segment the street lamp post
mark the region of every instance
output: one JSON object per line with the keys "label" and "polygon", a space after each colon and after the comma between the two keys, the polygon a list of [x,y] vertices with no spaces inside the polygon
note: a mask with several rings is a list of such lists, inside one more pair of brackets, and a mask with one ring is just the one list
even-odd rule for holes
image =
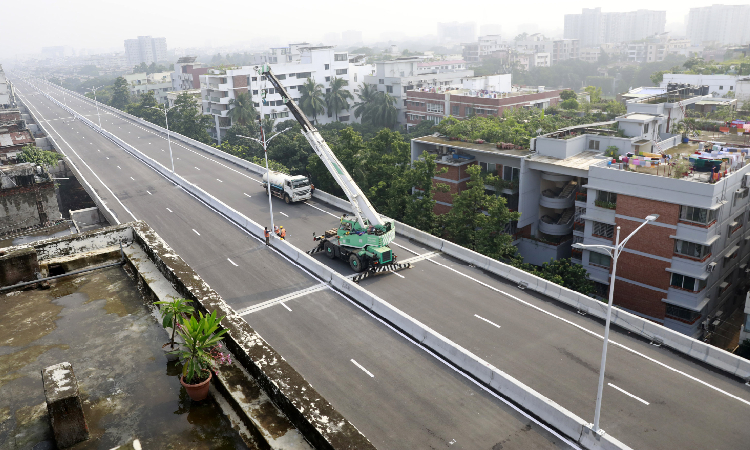
{"label": "street lamp post", "polygon": [[172,173],[175,173],[173,156],[172,154],[170,134],[168,124],[168,119],[167,112],[176,107],[177,105],[167,108],[165,104],[163,109],[154,107],[149,107],[147,108],[155,109],[159,111],[163,111],[165,116],[165,121],[167,132],[170,157],[172,168]]}
{"label": "street lamp post", "polygon": [[594,423],[590,425],[591,429],[598,434],[603,434],[603,430],[599,427],[601,404],[603,392],[603,387],[610,325],[617,264],[618,259],[627,242],[643,227],[648,223],[655,220],[660,216],[657,214],[651,214],[645,218],[644,222],[633,231],[633,232],[620,243],[620,226],[617,226],[615,246],[604,245],[574,244],[573,247],[580,249],[598,248],[607,252],[612,259],[612,270],[609,293],[602,353],[595,410]]}
{"label": "street lamp post", "polygon": [[97,109],[97,113],[99,125],[100,129],[103,129],[101,125],[100,112],[99,114],[98,102],[96,99],[96,90],[100,89],[101,88],[105,86],[103,84],[102,86],[96,87],[97,88],[92,87],[92,91],[88,91],[91,92],[95,95],[94,96],[95,104]]}
{"label": "street lamp post", "polygon": [[265,133],[261,124],[260,128],[261,136],[261,140],[254,138],[245,136],[237,135],[239,137],[247,139],[252,140],[262,145],[263,149],[264,149],[265,161],[267,172],[266,176],[267,178],[267,188],[269,203],[269,207],[271,222],[271,230],[275,230],[274,225],[272,206],[271,192],[270,183],[270,171],[268,161],[267,149],[267,145],[272,139],[281,134],[292,128],[290,127],[278,132],[266,140]]}

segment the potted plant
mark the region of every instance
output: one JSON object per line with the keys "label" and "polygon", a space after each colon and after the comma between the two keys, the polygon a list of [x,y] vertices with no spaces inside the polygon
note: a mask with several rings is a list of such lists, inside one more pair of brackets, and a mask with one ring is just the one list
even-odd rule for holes
{"label": "potted plant", "polygon": [[182,298],[176,298],[171,301],[162,301],[154,302],[154,304],[159,305],[162,315],[162,323],[165,328],[172,328],[170,341],[161,347],[167,352],[167,359],[172,361],[177,359],[177,355],[173,352],[177,349],[175,342],[175,332],[180,321],[184,314],[192,314],[194,311],[193,307],[188,304],[189,300]]}
{"label": "potted plant", "polygon": [[217,318],[215,310],[212,314],[205,315],[199,312],[199,320],[194,315],[188,319],[182,319],[177,331],[184,340],[182,347],[176,351],[183,365],[180,381],[193,401],[200,401],[208,397],[209,383],[212,377],[211,369],[218,365],[231,362],[229,353],[225,354],[221,352],[222,346],[220,342],[228,330],[219,330],[219,325],[224,316]]}

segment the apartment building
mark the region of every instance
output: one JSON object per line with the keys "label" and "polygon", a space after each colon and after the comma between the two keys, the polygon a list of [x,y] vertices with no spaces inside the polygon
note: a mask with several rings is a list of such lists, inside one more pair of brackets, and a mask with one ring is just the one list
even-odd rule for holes
{"label": "apartment building", "polygon": [[[266,94],[262,112],[264,116],[277,122],[292,119],[290,113],[281,96],[265,78],[257,73],[255,66],[246,66],[226,69],[209,69],[208,73],[200,75],[203,106],[203,113],[214,116],[215,126],[209,133],[220,143],[232,123],[229,113],[232,107],[231,103],[238,93],[249,93],[256,108],[260,111],[264,89]],[[292,44],[283,51],[276,49],[275,57],[284,61],[271,65],[272,71],[297,103],[301,95],[300,87],[310,78],[323,85],[324,94],[330,89],[330,82],[333,77],[342,78],[349,82],[348,89],[354,94],[363,77],[359,73],[367,70],[349,63],[348,53],[344,51],[337,51],[331,46],[302,47],[297,44]],[[317,117],[318,123],[329,123],[337,120],[333,111],[326,111]],[[338,112],[338,122],[354,122],[355,118],[350,112],[343,110]]]}
{"label": "apartment building", "polygon": [[501,37],[498,33],[497,35],[490,35],[480,36],[476,42],[461,43],[463,48],[462,52],[463,58],[466,62],[474,63],[479,62],[484,58],[491,55],[495,52],[506,47],[501,43]]}
{"label": "apartment building", "polygon": [[593,47],[608,43],[619,43],[643,39],[650,36],[664,32],[666,21],[666,11],[640,10],[628,12],[602,12],[600,8],[583,8],[581,14],[566,14],[564,21],[564,37],[568,39],[578,39],[583,47]]}
{"label": "apartment building", "polygon": [[191,96],[194,100],[199,110],[202,108],[203,103],[200,89],[191,89],[189,90],[174,90],[167,93],[166,97],[167,103],[167,107],[171,108],[171,107],[175,106],[175,103],[178,97],[183,94],[187,94]]}
{"label": "apartment building", "polygon": [[13,101],[12,86],[8,81],[1,64],[0,66],[0,107],[6,107],[10,106]]}
{"label": "apartment building", "polygon": [[[496,186],[485,186],[486,190],[506,198],[509,207],[522,213],[520,219],[507,227],[514,235],[514,243],[526,262],[538,265],[553,259],[568,258],[585,268],[596,285],[598,295],[605,299],[611,281],[616,283],[614,302],[617,306],[691,336],[700,336],[707,321],[711,322],[733,308],[738,291],[744,295],[745,273],[750,255],[750,201],[747,178],[750,174],[745,153],[735,149],[715,153],[711,164],[722,164],[719,171],[706,171],[696,155],[691,161],[692,169],[677,179],[671,168],[657,154],[677,144],[681,136],[670,131],[683,117],[684,109],[691,108],[704,99],[700,89],[690,87],[644,96],[627,102],[627,113],[614,121],[569,127],[532,139],[529,149],[519,149],[509,144],[463,142],[440,136],[428,136],[412,140],[411,157],[416,160],[425,151],[438,156],[438,166],[448,168],[448,173],[437,176],[434,181],[450,184],[452,192],[437,196],[436,212],[443,213],[451,209],[451,194],[464,190],[467,180],[466,167],[477,163],[484,171],[498,175],[503,181]],[[619,260],[616,280],[611,279],[611,262],[605,253],[574,249],[573,244],[613,244],[618,225],[624,238],[650,214],[659,214],[658,220],[644,228],[631,240]],[[618,155],[615,163],[602,153],[613,148]],[[624,160],[628,154],[641,156]]]}
{"label": "apartment building", "polygon": [[463,80],[474,76],[473,70],[463,68],[434,70],[427,72],[420,72],[419,65],[422,61],[422,57],[406,57],[388,61],[375,62],[374,75],[364,76],[364,82],[376,86],[378,91],[387,93],[395,98],[397,111],[397,123],[403,126],[407,124],[406,111],[406,96],[408,91],[417,88],[461,85]]}
{"label": "apartment building", "polygon": [[417,65],[417,74],[439,73],[454,72],[458,70],[467,70],[467,61],[463,60],[440,60],[438,61],[433,61],[419,62]]}
{"label": "apartment building", "polygon": [[552,41],[552,51],[551,66],[567,60],[576,60],[580,58],[580,41],[577,39],[561,39]]}
{"label": "apartment building", "polygon": [[580,53],[579,60],[589,62],[597,62],[601,56],[603,50],[599,47],[591,47],[589,48],[581,48]]}
{"label": "apartment building", "polygon": [[748,24],[750,20],[750,5],[715,5],[690,9],[687,22],[687,36],[694,45],[699,45],[709,42],[717,42],[723,44],[730,44],[741,45],[750,43],[750,28]]}
{"label": "apartment building", "polygon": [[640,63],[663,61],[667,54],[669,48],[668,41],[669,43],[668,33],[664,33],[638,42],[632,42],[628,44],[628,61]]}
{"label": "apartment building", "polygon": [[200,89],[200,75],[207,73],[208,69],[204,64],[195,62],[198,57],[192,56],[186,56],[178,59],[178,60],[174,65],[174,70],[171,77],[172,81],[172,90],[177,91],[185,90]]}
{"label": "apartment building", "polygon": [[166,61],[167,57],[167,49],[166,38],[161,37],[157,38],[153,38],[150,36],[138,36],[137,39],[128,39],[124,41],[125,52],[125,56],[130,67],[144,63],[148,65],[154,62]]}
{"label": "apartment building", "polygon": [[162,104],[167,103],[167,94],[173,90],[172,76],[172,72],[162,72],[149,74],[145,73],[139,73],[122,75],[128,83],[128,85],[131,96],[139,96],[150,91],[154,92],[155,97],[158,102]]}

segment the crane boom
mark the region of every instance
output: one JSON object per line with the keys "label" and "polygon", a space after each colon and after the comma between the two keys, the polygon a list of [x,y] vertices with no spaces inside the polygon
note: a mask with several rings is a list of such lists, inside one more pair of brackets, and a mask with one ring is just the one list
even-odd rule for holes
{"label": "crane boom", "polygon": [[317,129],[313,126],[299,107],[288,94],[286,90],[272,72],[268,64],[260,66],[258,70],[261,75],[266,77],[282,97],[283,101],[302,128],[302,133],[346,195],[361,227],[365,229],[368,225],[384,227],[386,224],[357,185],[322,137]]}

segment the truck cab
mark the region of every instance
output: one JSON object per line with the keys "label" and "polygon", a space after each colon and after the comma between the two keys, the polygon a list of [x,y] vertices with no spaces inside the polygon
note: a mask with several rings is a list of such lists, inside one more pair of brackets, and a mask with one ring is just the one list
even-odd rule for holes
{"label": "truck cab", "polygon": [[[293,176],[278,172],[272,171],[270,174],[270,188],[271,194],[284,200],[287,204],[295,202],[304,201],[310,199],[312,195],[310,182],[308,178],[302,175]],[[268,191],[269,187],[269,178],[268,174],[264,174],[262,183],[264,188]]]}

